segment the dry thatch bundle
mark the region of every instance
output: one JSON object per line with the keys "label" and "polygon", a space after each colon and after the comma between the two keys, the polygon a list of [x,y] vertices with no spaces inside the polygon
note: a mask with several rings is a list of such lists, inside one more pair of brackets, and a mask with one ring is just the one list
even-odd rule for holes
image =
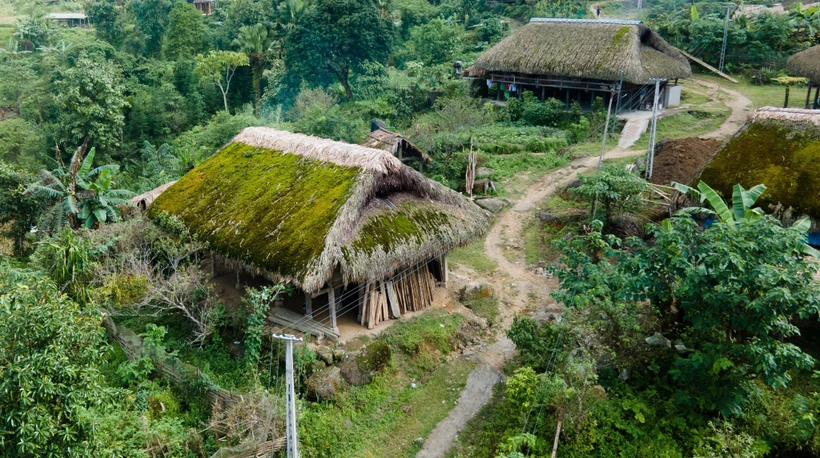
{"label": "dry thatch bundle", "polygon": [[531,22],[503,40],[481,55],[468,73],[472,76],[480,76],[489,72],[502,72],[572,78],[581,78],[611,81],[619,81],[622,75],[625,82],[642,85],[648,83],[650,78],[657,77],[672,79],[691,76],[691,68],[686,58],[677,50],[639,21],[582,20],[533,18]]}
{"label": "dry thatch bundle", "polygon": [[716,189],[724,196],[731,196],[733,186],[738,183],[747,188],[762,183],[768,188],[760,199],[763,208],[770,210],[778,206],[791,209],[794,214],[820,218],[820,176],[817,172],[817,165],[820,161],[820,111],[788,108],[763,107],[753,113],[743,128],[722,146],[700,174],[698,178]]}
{"label": "dry thatch bundle", "polygon": [[484,232],[491,221],[483,211],[461,195],[426,178],[385,151],[266,128],[246,128],[222,150],[188,173],[155,200],[148,213],[153,217],[163,211],[177,217],[222,257],[278,281],[290,281],[310,293],[319,291],[338,269],[346,282],[363,282],[384,279],[402,268],[430,259],[450,247],[465,243]]}
{"label": "dry thatch bundle", "polygon": [[809,78],[814,84],[820,84],[820,45],[818,45],[797,53],[789,58],[786,63],[787,69],[793,75]]}
{"label": "dry thatch bundle", "polygon": [[425,164],[429,164],[432,160],[430,156],[425,153],[401,135],[382,128],[380,128],[370,132],[364,140],[360,144],[365,147],[386,151],[399,158],[416,158],[422,160]]}

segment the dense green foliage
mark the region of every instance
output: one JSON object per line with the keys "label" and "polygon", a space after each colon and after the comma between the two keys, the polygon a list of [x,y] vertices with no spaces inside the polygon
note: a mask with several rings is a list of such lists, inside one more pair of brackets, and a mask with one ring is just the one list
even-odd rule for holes
{"label": "dense green foliage", "polygon": [[108,396],[103,379],[97,365],[107,351],[98,313],[83,309],[61,293],[51,281],[31,272],[16,270],[3,264],[0,269],[0,318],[4,324],[0,331],[0,390],[4,394],[0,399],[0,448],[13,456],[26,457],[92,456],[99,445],[93,421],[87,410],[106,402]]}

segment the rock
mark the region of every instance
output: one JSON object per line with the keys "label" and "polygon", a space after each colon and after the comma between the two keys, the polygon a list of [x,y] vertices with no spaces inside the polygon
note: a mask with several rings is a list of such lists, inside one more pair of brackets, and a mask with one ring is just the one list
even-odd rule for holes
{"label": "rock", "polygon": [[342,362],[339,366],[342,378],[348,383],[355,386],[365,385],[371,382],[375,374],[383,370],[389,362],[391,358],[391,352],[389,346],[385,343],[381,341],[374,341],[362,350],[358,356],[354,358],[349,358]]}
{"label": "rock", "polygon": [[484,209],[494,213],[500,212],[507,204],[503,199],[495,198],[485,198],[481,199],[474,199],[475,204]]}
{"label": "rock", "polygon": [[358,386],[364,385],[369,383],[372,381],[373,375],[371,372],[359,366],[357,362],[357,358],[350,358],[339,365],[341,375],[345,382],[351,385]]}
{"label": "rock", "polygon": [[332,365],[334,361],[333,352],[331,351],[323,351],[319,350],[321,351],[317,351],[317,358],[321,361],[329,365]]}
{"label": "rock", "polygon": [[479,167],[476,169],[476,173],[475,177],[478,178],[482,178],[489,177],[495,174],[496,172],[495,170],[490,168],[484,167]]}
{"label": "rock", "polygon": [[658,332],[656,332],[653,336],[647,337],[645,340],[646,343],[653,346],[671,348],[671,341]]}
{"label": "rock", "polygon": [[307,379],[306,383],[306,387],[308,395],[320,401],[325,401],[333,399],[340,388],[342,384],[342,379],[340,367],[330,366],[314,374]]}
{"label": "rock", "polygon": [[642,170],[644,167],[646,163],[646,161],[645,157],[641,156],[642,157],[637,158],[634,164],[637,169],[638,170]]}
{"label": "rock", "polygon": [[345,344],[345,348],[347,351],[354,352],[360,350],[365,347],[365,343],[361,340],[357,338],[355,338],[350,340]]}
{"label": "rock", "polygon": [[417,389],[417,385],[414,381],[412,384],[411,382],[411,388],[415,389],[416,387]]}
{"label": "rock", "polygon": [[676,343],[675,348],[678,353],[687,353],[691,351],[691,350],[687,348],[684,344],[680,343],[682,344],[677,344]]}
{"label": "rock", "polygon": [[483,298],[493,297],[494,293],[492,287],[488,284],[484,282],[470,282],[461,289],[459,297],[462,302]]}
{"label": "rock", "polygon": [[424,442],[424,440],[421,436],[413,440],[413,445],[419,447],[423,446]]}

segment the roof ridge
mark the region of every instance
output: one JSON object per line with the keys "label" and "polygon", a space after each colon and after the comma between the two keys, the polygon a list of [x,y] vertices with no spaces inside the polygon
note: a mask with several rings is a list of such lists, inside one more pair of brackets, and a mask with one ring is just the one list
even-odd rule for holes
{"label": "roof ridge", "polygon": [[639,20],[604,19],[582,19],[560,18],[540,18],[534,17],[530,19],[530,23],[577,23],[600,24],[634,25],[640,25],[644,23]]}
{"label": "roof ridge", "polygon": [[351,167],[360,168],[366,171],[384,174],[403,166],[400,160],[382,150],[296,133],[265,127],[249,127],[242,130],[231,142],[240,142],[254,147],[272,149],[287,154],[292,154],[319,161],[332,163],[344,167]]}

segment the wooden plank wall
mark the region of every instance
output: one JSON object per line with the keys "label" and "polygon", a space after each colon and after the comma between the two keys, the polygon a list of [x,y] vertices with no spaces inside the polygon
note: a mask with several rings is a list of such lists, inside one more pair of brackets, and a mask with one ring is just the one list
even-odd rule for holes
{"label": "wooden plank wall", "polygon": [[364,291],[360,298],[360,324],[372,329],[378,324],[386,320],[399,318],[404,313],[424,310],[432,304],[436,282],[426,265],[419,269],[396,277],[389,281],[368,282],[364,287]]}

